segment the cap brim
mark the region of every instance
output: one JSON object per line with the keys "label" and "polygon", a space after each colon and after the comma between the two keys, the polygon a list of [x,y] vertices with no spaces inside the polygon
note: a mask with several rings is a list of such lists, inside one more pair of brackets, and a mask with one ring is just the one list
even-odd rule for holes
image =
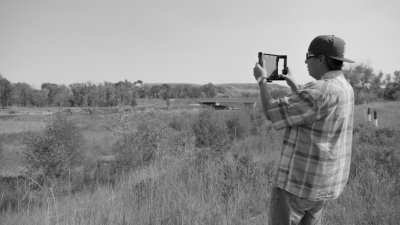
{"label": "cap brim", "polygon": [[331,58],[341,61],[351,63],[356,63],[354,61],[344,58],[336,57],[328,56]]}

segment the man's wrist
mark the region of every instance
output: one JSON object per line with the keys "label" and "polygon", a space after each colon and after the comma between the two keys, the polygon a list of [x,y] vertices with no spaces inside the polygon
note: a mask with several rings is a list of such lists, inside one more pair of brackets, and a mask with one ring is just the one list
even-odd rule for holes
{"label": "man's wrist", "polygon": [[266,82],[267,78],[268,77],[263,76],[259,76],[261,77],[257,78],[257,83],[260,85]]}

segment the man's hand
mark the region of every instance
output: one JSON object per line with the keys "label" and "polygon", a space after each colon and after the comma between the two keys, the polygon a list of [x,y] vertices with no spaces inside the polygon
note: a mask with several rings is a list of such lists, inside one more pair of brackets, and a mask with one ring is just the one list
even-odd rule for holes
{"label": "man's hand", "polygon": [[286,68],[288,69],[288,72],[285,76],[284,74],[282,75],[285,79],[288,85],[288,87],[289,85],[291,89],[294,93],[298,88],[298,86],[296,82],[289,69],[290,68]]}
{"label": "man's hand", "polygon": [[267,77],[267,73],[266,69],[262,67],[259,63],[256,63],[254,68],[253,71],[254,76],[257,81],[260,77]]}

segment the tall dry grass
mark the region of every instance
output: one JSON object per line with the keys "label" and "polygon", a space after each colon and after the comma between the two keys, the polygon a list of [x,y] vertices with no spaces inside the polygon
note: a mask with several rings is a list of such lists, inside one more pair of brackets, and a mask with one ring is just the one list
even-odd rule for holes
{"label": "tall dry grass", "polygon": [[[52,187],[43,187],[35,192],[38,204],[34,204],[30,207],[24,207],[18,211],[13,210],[3,211],[0,215],[0,224],[164,224],[266,224],[273,169],[279,159],[282,134],[270,128],[270,126],[261,122],[262,114],[257,115],[247,113],[249,134],[241,139],[234,139],[229,149],[222,154],[214,151],[210,146],[196,147],[196,138],[192,128],[199,113],[188,113],[181,117],[177,114],[148,114],[143,117],[138,115],[125,115],[106,129],[113,129],[114,137],[107,140],[115,143],[124,139],[118,139],[118,133],[124,132],[131,135],[138,135],[136,126],[142,123],[137,120],[145,118],[151,122],[139,131],[160,135],[156,139],[150,135],[152,140],[158,140],[164,143],[156,148],[157,154],[148,164],[125,171],[120,171],[119,177],[114,184],[97,184],[92,188],[65,195],[58,194]],[[377,128],[360,121],[355,130],[351,175],[347,186],[339,199],[327,203],[323,220],[324,224],[398,224],[400,217],[398,203],[400,199],[399,157],[400,135],[397,128]],[[173,145],[166,140],[173,137],[185,137],[186,145]],[[88,125],[91,131],[89,137],[95,137],[96,130],[102,130],[96,125]],[[214,112],[223,118],[229,118],[227,112]],[[169,132],[159,133],[156,129],[166,127]],[[180,146],[179,154],[171,148],[167,146]],[[215,124],[223,127],[222,123]],[[143,133],[141,138],[147,137]],[[100,144],[102,140],[96,139]]]}
{"label": "tall dry grass", "polygon": [[187,155],[179,161],[157,162],[152,166],[141,171],[128,173],[115,187],[107,186],[99,186],[94,192],[84,192],[67,196],[52,196],[51,190],[44,196],[46,200],[42,207],[25,210],[19,213],[11,212],[5,213],[1,222],[5,224],[247,224],[265,219],[268,206],[271,171],[270,157],[256,163],[252,162],[251,157],[247,158],[243,155],[238,157],[233,156],[216,160],[211,159],[204,161],[194,156]]}

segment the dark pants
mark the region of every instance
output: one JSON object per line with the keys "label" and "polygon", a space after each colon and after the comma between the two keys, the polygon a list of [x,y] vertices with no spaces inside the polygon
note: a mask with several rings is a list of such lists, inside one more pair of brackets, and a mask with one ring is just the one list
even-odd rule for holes
{"label": "dark pants", "polygon": [[274,187],[271,193],[270,212],[269,225],[321,225],[321,216],[325,201],[312,201],[298,197],[280,188]]}

